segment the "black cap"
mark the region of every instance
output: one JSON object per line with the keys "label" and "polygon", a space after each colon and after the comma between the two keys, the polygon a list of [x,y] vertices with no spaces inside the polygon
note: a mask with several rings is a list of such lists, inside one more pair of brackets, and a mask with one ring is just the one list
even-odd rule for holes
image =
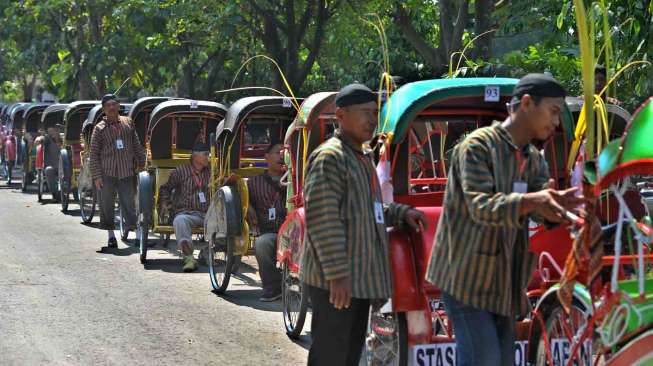
{"label": "black cap", "polygon": [[110,100],[115,100],[113,101],[119,102],[117,96],[113,94],[107,94],[103,96],[101,100],[101,104],[103,105]]}
{"label": "black cap", "polygon": [[564,87],[550,75],[542,74],[528,74],[519,80],[513,91],[513,97],[520,97],[526,94],[533,96],[544,97],[554,97],[552,98],[560,97],[564,98],[566,94]]}
{"label": "black cap", "polygon": [[355,83],[346,86],[340,90],[336,96],[335,102],[337,107],[344,107],[376,101],[376,97],[375,93],[370,90],[367,86],[360,84]]}
{"label": "black cap", "polygon": [[196,142],[193,147],[192,152],[208,152],[210,151],[209,147],[206,143],[200,142]]}

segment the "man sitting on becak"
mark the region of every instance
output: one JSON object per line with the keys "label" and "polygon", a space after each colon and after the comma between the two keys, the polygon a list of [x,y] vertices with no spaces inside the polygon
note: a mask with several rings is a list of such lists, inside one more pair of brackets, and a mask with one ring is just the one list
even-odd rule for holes
{"label": "man sitting on becak", "polygon": [[[197,270],[197,260],[193,257],[192,228],[203,226],[205,215],[209,206],[210,198],[209,182],[210,178],[209,159],[209,147],[203,143],[196,143],[193,149],[190,163],[182,165],[173,170],[167,182],[160,187],[161,216],[169,216],[169,204],[172,203],[172,209],[174,214],[173,225],[178,246],[183,256],[183,272],[191,272]],[[174,195],[174,203],[172,200]]]}

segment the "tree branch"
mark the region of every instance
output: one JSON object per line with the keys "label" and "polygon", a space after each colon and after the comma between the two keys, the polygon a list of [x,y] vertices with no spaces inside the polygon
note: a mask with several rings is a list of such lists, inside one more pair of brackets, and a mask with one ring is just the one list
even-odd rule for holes
{"label": "tree branch", "polygon": [[443,58],[440,54],[438,49],[432,46],[415,28],[412,23],[408,14],[401,4],[397,2],[395,7],[394,22],[402,32],[404,37],[424,59],[427,63],[433,67],[440,67],[443,63]]}

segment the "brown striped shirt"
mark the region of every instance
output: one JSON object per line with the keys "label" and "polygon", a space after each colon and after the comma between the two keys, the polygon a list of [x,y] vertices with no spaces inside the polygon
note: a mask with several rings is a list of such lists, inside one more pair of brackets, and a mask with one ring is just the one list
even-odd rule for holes
{"label": "brown striped shirt", "polygon": [[[492,126],[476,130],[455,148],[451,160],[443,207],[431,256],[427,270],[426,279],[464,304],[505,316],[524,315],[530,308],[524,291],[535,267],[535,257],[528,249],[528,236],[526,230],[526,217],[520,217],[519,211],[523,193],[513,192],[513,182],[526,182],[530,193],[545,188],[549,177],[546,161],[533,145],[527,145],[521,152],[507,130],[497,123]],[[523,172],[519,168],[520,162],[525,162]],[[522,159],[518,161],[518,154],[522,154]]]}
{"label": "brown striped shirt", "polygon": [[[199,172],[195,172],[195,170],[189,162],[174,169],[170,175],[168,181],[160,187],[159,197],[162,202],[169,202],[174,196],[173,208],[174,212],[191,211],[206,213],[209,206],[210,198],[210,191],[209,187],[210,175],[210,169],[206,168]],[[202,192],[204,197],[204,202],[201,201],[200,192]]]}
{"label": "brown striped shirt", "polygon": [[[248,180],[247,185],[248,187],[249,201],[254,210],[258,224],[258,229],[260,234],[271,233],[277,233],[286,216],[286,209],[285,205],[286,193],[286,188],[280,186],[279,182],[274,182],[272,177],[265,171],[262,175],[256,176]],[[270,208],[274,208],[273,215],[270,214]]]}
{"label": "brown striped shirt", "polygon": [[132,176],[135,174],[137,168],[145,165],[145,153],[131,121],[128,117],[119,116],[119,121],[114,123],[110,123],[105,119],[97,124],[93,131],[91,142],[90,163],[93,180],[99,179],[103,176],[113,177],[121,179]]}
{"label": "brown striped shirt", "polygon": [[382,202],[381,193],[372,161],[369,154],[357,151],[346,143],[337,134],[315,150],[309,158],[304,187],[306,235],[301,260],[300,279],[307,284],[328,290],[328,281],[349,276],[352,282],[352,294],[354,298],[375,299],[389,298],[392,294],[391,269],[389,259],[388,237],[386,227],[400,224],[410,206],[395,204],[381,206],[385,224],[377,224],[375,217],[375,202]]}

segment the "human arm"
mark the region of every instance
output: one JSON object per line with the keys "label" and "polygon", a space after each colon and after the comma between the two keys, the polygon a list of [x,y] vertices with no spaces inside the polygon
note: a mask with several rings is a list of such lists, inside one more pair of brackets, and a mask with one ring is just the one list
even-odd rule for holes
{"label": "human arm", "polygon": [[[90,161],[90,168],[93,180],[98,191],[102,185],[102,165],[101,161],[102,139],[102,129],[96,127],[93,132],[91,138]],[[50,143],[50,139],[46,139],[46,143]]]}

